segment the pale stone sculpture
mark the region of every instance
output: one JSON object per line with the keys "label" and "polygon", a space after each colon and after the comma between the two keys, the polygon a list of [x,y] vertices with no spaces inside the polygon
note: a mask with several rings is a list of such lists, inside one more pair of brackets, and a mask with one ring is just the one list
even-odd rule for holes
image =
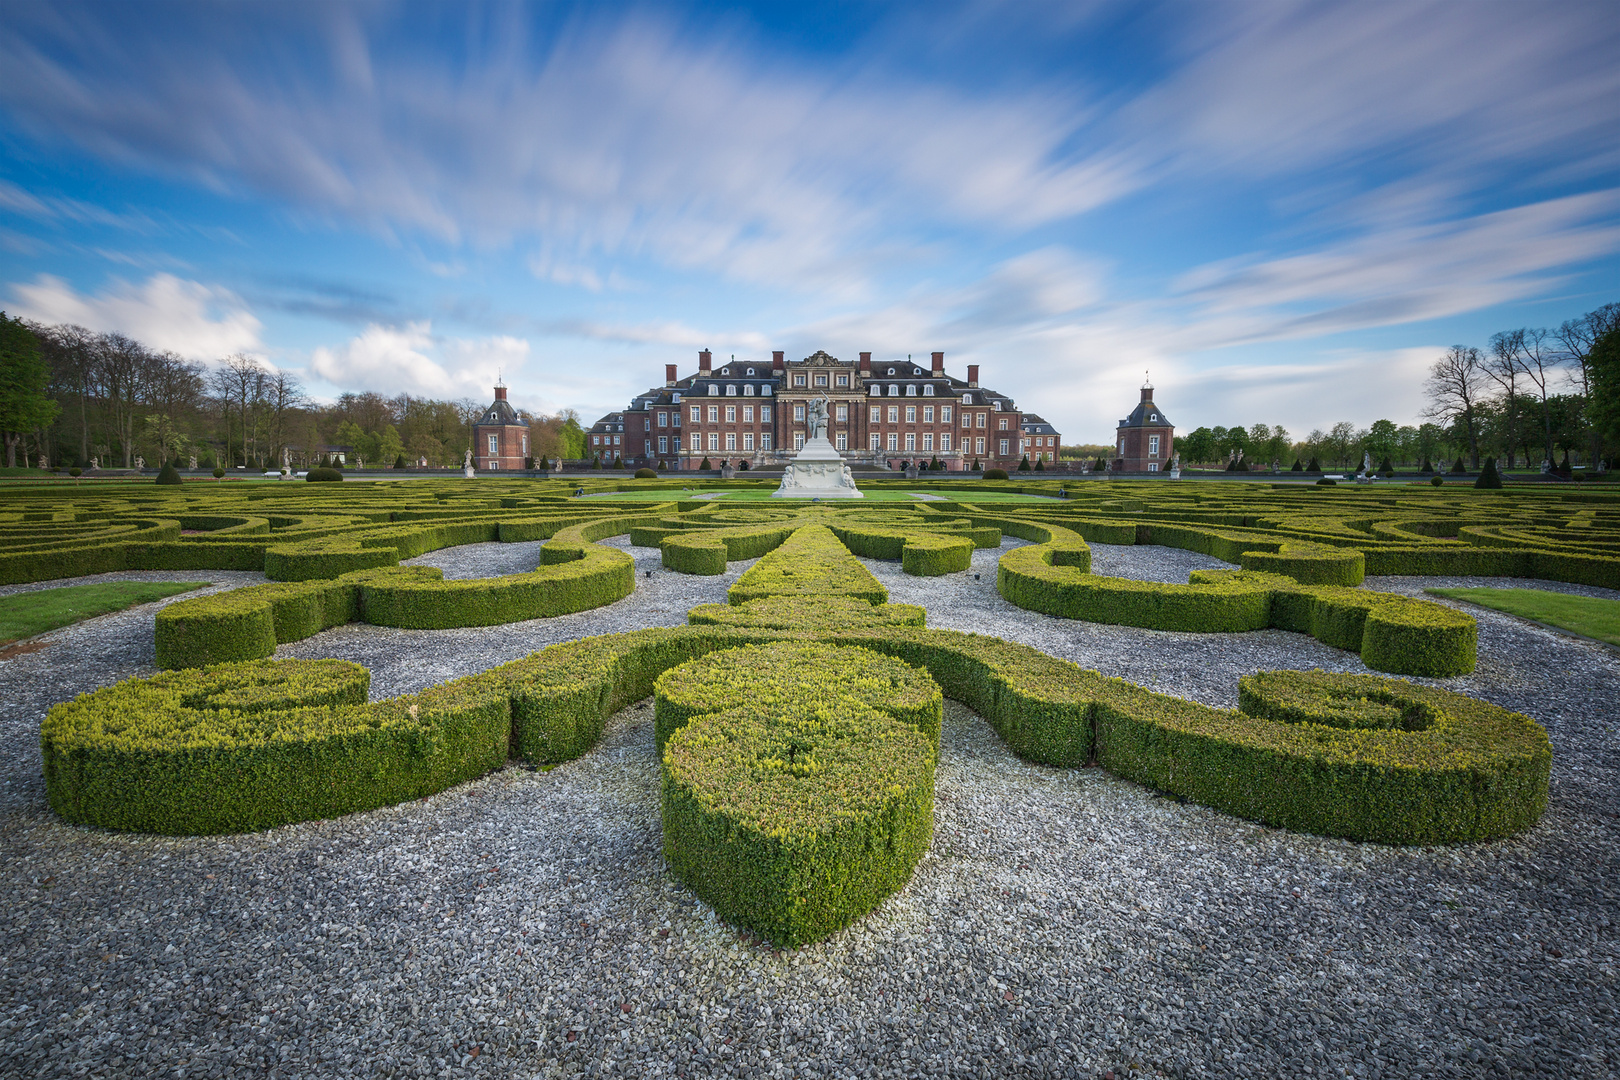
{"label": "pale stone sculpture", "polygon": [[467,478],[475,478],[475,471],[473,461],[473,452],[469,447],[464,454],[464,476]]}

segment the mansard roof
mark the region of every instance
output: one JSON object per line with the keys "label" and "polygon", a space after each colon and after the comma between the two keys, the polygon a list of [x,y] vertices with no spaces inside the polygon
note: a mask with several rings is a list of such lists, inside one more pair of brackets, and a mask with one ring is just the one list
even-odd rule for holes
{"label": "mansard roof", "polygon": [[506,399],[497,399],[491,403],[477,422],[475,426],[528,426]]}
{"label": "mansard roof", "polygon": [[1129,416],[1118,424],[1120,428],[1159,427],[1172,428],[1173,424],[1149,397],[1142,400]]}

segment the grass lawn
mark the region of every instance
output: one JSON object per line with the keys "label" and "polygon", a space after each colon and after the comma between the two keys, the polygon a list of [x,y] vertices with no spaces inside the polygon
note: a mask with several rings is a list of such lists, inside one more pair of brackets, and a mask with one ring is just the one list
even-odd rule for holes
{"label": "grass lawn", "polygon": [[1615,645],[1620,647],[1620,601],[1528,589],[1479,587],[1475,588],[1438,588],[1425,590],[1428,594],[1467,602],[1511,614]]}
{"label": "grass lawn", "polygon": [[[862,488],[864,498],[859,500],[833,499],[823,501],[828,505],[858,506],[865,503],[890,501],[916,502],[913,492],[936,495],[949,500],[971,503],[1055,501],[1055,496],[1027,495],[1012,491],[1005,492],[974,490],[956,490],[919,486],[914,489],[896,489]],[[728,502],[741,501],[783,501],[773,498],[774,486],[768,489],[736,489],[719,491],[701,486],[694,486],[688,490],[633,492],[623,492],[595,495],[590,498],[649,502],[676,501],[702,495]]]}
{"label": "grass lawn", "polygon": [[112,582],[64,587],[17,594],[0,599],[0,645],[27,638],[98,616],[207,586],[208,582]]}

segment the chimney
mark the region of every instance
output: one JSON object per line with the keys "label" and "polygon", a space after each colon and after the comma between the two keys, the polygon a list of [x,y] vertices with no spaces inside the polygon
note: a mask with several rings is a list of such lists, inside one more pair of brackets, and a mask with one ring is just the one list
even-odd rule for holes
{"label": "chimney", "polygon": [[698,357],[700,374],[708,374],[712,372],[712,355],[710,351],[706,349],[699,352]]}
{"label": "chimney", "polygon": [[777,371],[785,369],[785,351],[781,350],[772,351],[772,368]]}
{"label": "chimney", "polygon": [[932,358],[931,370],[934,375],[943,375],[944,371],[944,353],[941,351],[936,351],[931,354]]}
{"label": "chimney", "polygon": [[507,389],[503,386],[497,386],[494,388],[495,400],[498,401],[505,401],[507,398]]}
{"label": "chimney", "polygon": [[862,375],[871,375],[871,352],[867,351],[859,353],[859,370]]}
{"label": "chimney", "polygon": [[677,364],[666,364],[666,386],[669,387],[676,385],[677,379]]}
{"label": "chimney", "polygon": [[979,365],[968,365],[967,370],[967,378],[968,386],[972,388],[977,388],[979,384]]}
{"label": "chimney", "polygon": [[1152,395],[1154,389],[1150,386],[1144,386],[1141,390],[1141,402],[1150,404],[1153,400]]}

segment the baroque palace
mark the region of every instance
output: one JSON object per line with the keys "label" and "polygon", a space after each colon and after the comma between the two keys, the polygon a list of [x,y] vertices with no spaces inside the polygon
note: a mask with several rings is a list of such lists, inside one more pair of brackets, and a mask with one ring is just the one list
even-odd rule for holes
{"label": "baroque palace", "polygon": [[751,468],[786,464],[807,439],[806,402],[825,397],[829,405],[828,438],[849,463],[892,468],[937,460],[951,470],[1016,466],[1021,459],[1056,461],[1061,440],[1058,431],[1038,416],[1020,411],[1008,396],[979,387],[979,366],[969,364],[965,381],[945,373],[944,352],[933,352],[928,368],[909,360],[873,361],[871,352],[860,352],[858,362],[841,361],[821,350],[800,361],[785,361],[783,351],[774,351],[770,363],[733,359],[715,369],[710,350],[702,350],[696,373],[679,379],[676,364],[666,365],[665,384],[637,396],[626,410],[601,417],[587,435],[587,456],[670,469],[699,469],[706,458],[713,467],[747,462]]}

